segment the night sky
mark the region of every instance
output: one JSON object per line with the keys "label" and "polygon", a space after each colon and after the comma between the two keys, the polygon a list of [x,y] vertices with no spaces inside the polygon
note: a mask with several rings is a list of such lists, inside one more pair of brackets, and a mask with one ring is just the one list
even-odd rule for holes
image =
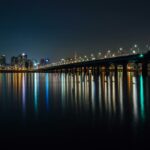
{"label": "night sky", "polygon": [[75,50],[79,54],[88,54],[102,50],[115,49],[119,47],[126,47],[130,46],[135,43],[140,44],[147,44],[150,40],[150,3],[142,1],[141,2],[135,1],[121,1],[123,0],[116,1],[98,0],[100,1],[90,0],[92,1],[84,0],[69,0],[71,1],[60,0],[0,0],[0,54],[5,54],[9,59],[13,55],[18,55],[19,53],[26,52],[30,58],[35,59],[39,59],[42,57],[48,57],[52,60],[56,60],[63,57],[70,56],[74,55]]}

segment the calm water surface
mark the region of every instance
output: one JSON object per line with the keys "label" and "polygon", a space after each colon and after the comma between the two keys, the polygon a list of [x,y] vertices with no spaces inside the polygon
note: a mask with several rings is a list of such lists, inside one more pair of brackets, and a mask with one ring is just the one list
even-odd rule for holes
{"label": "calm water surface", "polygon": [[74,74],[64,73],[59,74],[55,73],[33,73],[29,74],[25,73],[1,73],[0,76],[0,136],[3,141],[11,140],[15,139],[26,141],[30,142],[36,139],[37,142],[46,143],[67,143],[69,142],[73,144],[81,143],[87,145],[91,142],[94,146],[97,142],[101,148],[102,145],[106,147],[111,144],[114,146],[118,145],[116,143],[121,143],[125,146],[129,147],[138,145],[142,146],[147,145],[148,138],[150,131],[150,76],[144,77],[140,74],[129,72],[124,77],[122,72],[118,72],[118,75],[112,72],[106,76],[105,73],[98,75],[91,75],[93,74],[86,75],[83,73],[79,74],[79,73]]}

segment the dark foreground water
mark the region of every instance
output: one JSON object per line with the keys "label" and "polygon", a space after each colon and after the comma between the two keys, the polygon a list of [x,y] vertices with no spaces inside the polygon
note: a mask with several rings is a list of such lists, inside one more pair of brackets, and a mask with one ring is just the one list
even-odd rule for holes
{"label": "dark foreground water", "polygon": [[28,145],[28,150],[32,145],[34,148],[40,146],[59,147],[63,146],[73,148],[75,147],[84,149],[88,147],[95,148],[117,148],[121,149],[126,148],[136,148],[140,146],[142,148],[149,147],[150,129],[150,76],[144,77],[142,75],[129,72],[124,77],[122,72],[118,72],[118,75],[112,72],[105,77],[105,73],[98,75],[72,74],[30,73],[32,74],[20,73],[13,73],[15,74],[3,73],[0,74],[0,144],[9,145],[9,143],[17,145],[22,144],[23,146]]}

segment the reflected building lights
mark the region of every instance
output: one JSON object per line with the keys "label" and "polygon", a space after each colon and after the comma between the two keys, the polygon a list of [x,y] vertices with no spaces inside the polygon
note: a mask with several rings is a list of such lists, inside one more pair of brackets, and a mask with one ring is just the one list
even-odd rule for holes
{"label": "reflected building lights", "polygon": [[23,114],[25,114],[26,110],[26,78],[24,73],[21,75],[23,75],[22,80],[22,102]]}

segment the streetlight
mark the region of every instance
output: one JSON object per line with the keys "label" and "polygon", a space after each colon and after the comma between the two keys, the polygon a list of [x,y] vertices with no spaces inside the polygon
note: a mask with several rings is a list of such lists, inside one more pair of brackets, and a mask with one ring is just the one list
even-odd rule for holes
{"label": "streetlight", "polygon": [[118,49],[121,51],[124,49],[122,47]]}
{"label": "streetlight", "polygon": [[112,57],[115,57],[115,54],[112,54]]}
{"label": "streetlight", "polygon": [[135,43],[134,48],[137,48],[139,46],[136,44]]}
{"label": "streetlight", "polygon": [[134,50],[131,52],[134,54],[136,54],[136,51]]}

